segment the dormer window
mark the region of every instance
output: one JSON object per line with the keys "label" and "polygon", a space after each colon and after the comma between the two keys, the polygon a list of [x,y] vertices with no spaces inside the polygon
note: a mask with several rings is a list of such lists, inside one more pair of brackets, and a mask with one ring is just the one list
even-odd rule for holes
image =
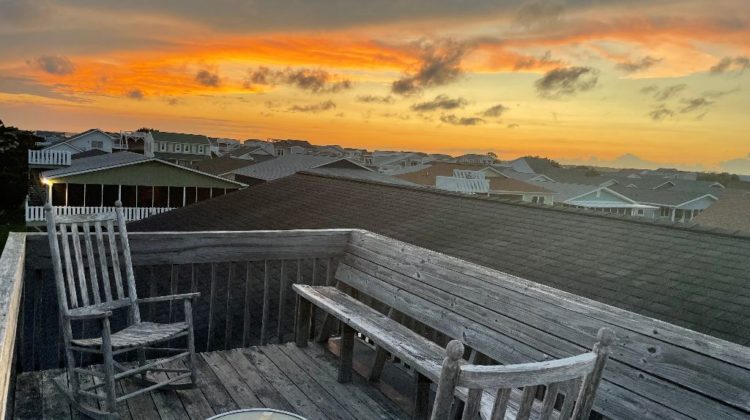
{"label": "dormer window", "polygon": [[178,152],[182,152],[182,145],[180,144],[176,144],[175,147],[175,151]]}

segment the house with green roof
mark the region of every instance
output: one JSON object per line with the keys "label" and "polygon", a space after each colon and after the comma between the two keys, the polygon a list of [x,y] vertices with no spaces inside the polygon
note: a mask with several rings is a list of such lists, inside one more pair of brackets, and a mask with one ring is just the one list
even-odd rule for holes
{"label": "house with green roof", "polygon": [[163,160],[181,165],[188,166],[211,157],[211,143],[207,136],[202,135],[178,133],[159,131],[151,131],[151,135],[153,139],[155,157]]}

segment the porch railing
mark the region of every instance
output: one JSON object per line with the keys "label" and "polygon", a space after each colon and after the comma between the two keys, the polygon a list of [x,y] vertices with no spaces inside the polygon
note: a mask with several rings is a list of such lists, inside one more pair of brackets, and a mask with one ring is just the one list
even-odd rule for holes
{"label": "porch railing", "polygon": [[69,166],[71,163],[71,153],[68,151],[46,150],[28,150],[28,164],[31,166]]}
{"label": "porch railing", "polygon": [[[122,207],[126,221],[136,221],[154,215],[163,213],[175,209],[171,207]],[[115,211],[115,207],[98,207],[76,206],[53,206],[56,215],[67,215],[88,214]],[[45,222],[44,206],[29,206],[27,202],[25,213],[25,218],[26,222]]]}

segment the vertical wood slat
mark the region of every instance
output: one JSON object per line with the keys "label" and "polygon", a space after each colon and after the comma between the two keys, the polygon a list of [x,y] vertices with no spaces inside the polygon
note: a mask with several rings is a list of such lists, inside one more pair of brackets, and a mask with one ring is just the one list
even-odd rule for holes
{"label": "vertical wood slat", "polygon": [[[176,290],[176,286],[178,279],[178,268],[175,264],[171,264],[170,271],[170,294],[174,295],[178,292]],[[174,322],[173,305],[174,301],[171,300],[168,302],[169,306],[168,312],[170,317],[168,318],[170,323]]]}
{"label": "vertical wood slat", "polygon": [[261,337],[260,339],[261,345],[265,345],[268,341],[268,334],[270,310],[270,264],[267,258],[264,262],[264,280],[263,299],[263,303],[261,325]]}
{"label": "vertical wood slat", "polygon": [[101,298],[96,267],[96,262],[91,239],[90,224],[87,222],[83,222],[83,233],[90,279],[94,303],[98,304],[101,303]]}
{"label": "vertical wood slat", "polygon": [[228,269],[226,293],[225,314],[224,348],[225,350],[229,348],[230,339],[232,328],[231,302],[232,290],[233,264],[230,260],[228,263]]}
{"label": "vertical wood slat", "polygon": [[70,246],[68,240],[68,234],[66,226],[60,223],[59,227],[61,235],[63,254],[65,262],[65,274],[68,286],[68,296],[70,303],[70,307],[74,308],[78,307],[78,301],[75,281],[73,275],[73,270],[70,252]]}
{"label": "vertical wood slat", "polygon": [[505,419],[505,414],[507,410],[508,402],[510,397],[511,391],[510,387],[505,389],[499,389],[497,392],[491,416],[491,420],[501,420]]}
{"label": "vertical wood slat", "polygon": [[283,343],[284,325],[284,321],[286,313],[287,278],[286,280],[287,274],[286,272],[287,268],[287,261],[282,259],[281,264],[279,284],[280,289],[279,294],[278,328],[277,331],[277,339],[279,343]]}
{"label": "vertical wood slat", "polygon": [[213,315],[215,303],[216,287],[216,263],[211,263],[210,287],[209,296],[209,314],[207,334],[206,343],[206,351],[210,351],[211,338],[213,330]]}
{"label": "vertical wood slat", "polygon": [[560,412],[559,419],[567,419],[571,417],[574,406],[576,396],[577,397],[581,382],[580,378],[575,379],[569,380],[562,383],[560,387],[564,389],[565,395],[562,406]]}
{"label": "vertical wood slat", "polygon": [[530,416],[531,412],[532,405],[534,401],[536,393],[537,386],[526,386],[523,391],[518,412],[515,420],[528,420]]}
{"label": "vertical wood slat", "polygon": [[102,289],[103,289],[106,301],[112,301],[112,296],[108,265],[106,257],[106,252],[103,238],[101,222],[97,221],[94,224],[97,241],[97,247],[102,275]]}
{"label": "vertical wood slat", "polygon": [[243,318],[243,329],[242,346],[247,348],[248,344],[248,335],[250,327],[251,318],[250,317],[250,310],[252,306],[250,301],[251,297],[251,289],[252,267],[252,263],[249,261],[246,262],[245,285],[245,291],[243,311],[244,311]]}
{"label": "vertical wood slat", "polygon": [[[312,312],[311,317],[310,338],[311,340],[315,338],[316,330],[316,325],[317,314],[320,309],[314,308]],[[317,258],[312,258],[312,273],[310,281],[310,285],[317,286],[318,281],[317,266],[318,261]]]}
{"label": "vertical wood slat", "polygon": [[119,261],[118,249],[115,238],[114,224],[112,220],[106,220],[107,228],[107,233],[111,254],[113,273],[117,294],[117,299],[121,299],[124,298],[124,294],[122,282],[122,276]]}
{"label": "vertical wood slat", "polygon": [[552,414],[557,397],[559,388],[559,383],[552,383],[547,386],[546,392],[543,401],[543,405],[542,410],[540,416],[540,420],[546,420],[550,419]]}
{"label": "vertical wood slat", "polygon": [[76,269],[79,287],[81,305],[88,306],[90,303],[88,293],[87,280],[85,272],[82,254],[82,251],[77,223],[71,223],[70,227],[73,246],[76,263]]}

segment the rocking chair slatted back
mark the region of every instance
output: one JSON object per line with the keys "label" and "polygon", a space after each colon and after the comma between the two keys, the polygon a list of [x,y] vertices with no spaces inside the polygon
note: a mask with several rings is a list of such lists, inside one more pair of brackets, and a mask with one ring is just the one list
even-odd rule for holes
{"label": "rocking chair slatted back", "polygon": [[[117,307],[131,305],[131,321],[140,322],[140,314],[136,302],[137,296],[125,221],[119,202],[114,212],[84,215],[55,216],[50,206],[46,206],[47,216],[47,226],[56,284],[60,298],[60,310],[66,315],[72,309],[97,306]],[[127,285],[123,285],[123,276],[120,261],[120,251],[124,260],[125,278]],[[118,250],[116,234],[120,236],[120,250]]]}

